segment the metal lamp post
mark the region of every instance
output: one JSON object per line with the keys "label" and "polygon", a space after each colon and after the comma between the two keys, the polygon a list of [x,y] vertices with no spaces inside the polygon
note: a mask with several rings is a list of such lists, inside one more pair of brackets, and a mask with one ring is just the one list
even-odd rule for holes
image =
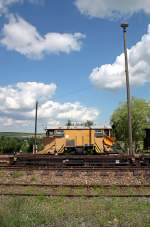
{"label": "metal lamp post", "polygon": [[132,128],[131,111],[131,105],[130,88],[129,74],[128,67],[128,58],[127,51],[126,38],[126,34],[128,26],[128,23],[123,23],[122,22],[121,27],[123,30],[124,47],[125,64],[125,68],[126,80],[127,98],[127,102],[128,114],[128,134],[129,150],[129,154],[132,155],[133,155],[132,142]]}

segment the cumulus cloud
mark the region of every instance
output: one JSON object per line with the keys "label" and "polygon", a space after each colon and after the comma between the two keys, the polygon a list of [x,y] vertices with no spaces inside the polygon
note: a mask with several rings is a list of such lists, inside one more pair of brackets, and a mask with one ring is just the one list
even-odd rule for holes
{"label": "cumulus cloud", "polygon": [[0,15],[7,12],[9,6],[20,1],[21,0],[0,0]]}
{"label": "cumulus cloud", "polygon": [[[132,48],[128,50],[129,62],[129,68],[130,80],[132,85],[142,85],[146,83],[150,82],[150,47],[149,49],[150,43],[150,26],[149,24],[147,34],[143,35],[143,36],[140,41],[135,44]],[[113,64],[106,64],[99,67],[94,68],[91,73],[89,78],[94,85],[99,88],[114,89],[120,88],[124,86],[125,85],[125,81],[124,60],[124,55],[123,53],[119,56],[118,56]]]}
{"label": "cumulus cloud", "polygon": [[48,33],[42,37],[39,33],[35,27],[26,21],[22,18],[18,16],[10,16],[8,24],[5,24],[3,30],[3,36],[0,42],[9,50],[14,50],[23,55],[30,58],[38,59],[42,58],[45,54],[53,54],[66,53],[68,54],[73,51],[80,51],[82,44],[82,40],[85,36],[83,34],[79,33],[70,34],[68,33]]}
{"label": "cumulus cloud", "polygon": [[87,107],[82,106],[79,102],[71,103],[69,102],[65,103],[61,103],[52,101],[48,101],[42,105],[41,106],[39,110],[39,115],[41,118],[45,118],[52,117],[53,119],[55,118],[58,120],[65,120],[69,119],[81,121],[92,120],[94,120],[98,115],[99,114],[97,110],[93,108]]}
{"label": "cumulus cloud", "polygon": [[0,86],[0,121],[1,127],[4,130],[8,128],[17,128],[17,126],[20,131],[22,126],[27,129],[30,128],[34,121],[35,113],[35,103],[37,99],[39,101],[38,116],[38,122],[43,122],[46,124],[57,125],[65,122],[69,119],[80,121],[95,120],[99,113],[98,109],[87,107],[82,105],[78,102],[70,103],[71,102],[63,103],[57,102],[52,99],[56,91],[56,85],[52,83],[48,84],[33,82],[21,82],[14,85],[9,85],[4,87]]}
{"label": "cumulus cloud", "polygon": [[18,120],[8,117],[0,117],[0,119],[1,129],[3,127],[7,127],[5,128],[9,127],[13,126],[11,125],[15,126],[18,125],[16,126],[22,127],[26,127],[30,124],[32,123],[28,120]]}
{"label": "cumulus cloud", "polygon": [[41,0],[0,0],[0,15],[7,13],[8,13],[8,8],[12,5],[16,3],[30,2],[31,3],[40,3]]}
{"label": "cumulus cloud", "polygon": [[5,113],[16,110],[24,109],[28,109],[33,108],[35,104],[35,100],[41,100],[42,98],[42,101],[52,97],[52,96],[55,92],[56,88],[56,85],[52,83],[51,84],[47,84],[34,82],[29,82],[23,83],[25,82],[21,82],[14,85],[9,85],[4,87],[0,87],[0,112],[1,110],[4,114]]}
{"label": "cumulus cloud", "polygon": [[150,12],[150,1],[148,0],[75,0],[75,3],[77,7],[80,11],[81,13],[92,17],[105,18],[119,18],[123,16],[129,16],[140,11],[142,11],[149,14]]}

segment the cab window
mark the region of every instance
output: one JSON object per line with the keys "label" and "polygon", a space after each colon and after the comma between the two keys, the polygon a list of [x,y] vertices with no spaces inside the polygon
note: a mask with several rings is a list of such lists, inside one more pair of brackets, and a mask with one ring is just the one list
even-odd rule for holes
{"label": "cab window", "polygon": [[104,135],[104,133],[102,129],[96,129],[95,132],[95,137],[103,137]]}
{"label": "cab window", "polygon": [[106,136],[110,136],[110,130],[108,129],[104,129],[104,133]]}
{"label": "cab window", "polygon": [[64,130],[55,130],[55,134],[54,132],[55,136],[60,137],[64,137]]}
{"label": "cab window", "polygon": [[55,136],[54,135],[54,130],[47,130],[46,132],[46,136],[51,137]]}

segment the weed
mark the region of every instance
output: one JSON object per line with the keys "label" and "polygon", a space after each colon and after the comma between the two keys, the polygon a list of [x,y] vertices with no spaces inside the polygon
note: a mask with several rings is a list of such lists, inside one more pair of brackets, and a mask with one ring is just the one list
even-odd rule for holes
{"label": "weed", "polygon": [[14,178],[18,178],[23,176],[23,172],[19,171],[13,171],[11,174],[12,177]]}

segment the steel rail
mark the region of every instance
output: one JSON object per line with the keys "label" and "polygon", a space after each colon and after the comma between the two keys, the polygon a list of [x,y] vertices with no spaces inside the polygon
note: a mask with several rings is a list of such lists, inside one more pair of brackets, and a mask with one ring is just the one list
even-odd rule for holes
{"label": "steel rail", "polygon": [[150,170],[150,166],[137,167],[135,166],[117,166],[111,167],[113,166],[109,166],[91,167],[86,167],[68,166],[70,167],[62,166],[44,166],[40,165],[36,166],[28,166],[30,165],[22,166],[15,166],[9,165],[11,166],[6,166],[0,165],[0,169],[17,170],[76,170],[87,171],[104,170],[125,170],[129,171],[138,170]]}
{"label": "steel rail", "polygon": [[30,186],[37,187],[60,187],[81,188],[79,187],[92,188],[96,187],[105,188],[109,188],[113,187],[118,188],[143,188],[141,187],[146,188],[150,188],[150,184],[136,184],[138,185],[134,184],[132,185],[127,184],[129,185],[119,184],[121,185],[117,184],[109,185],[110,184],[105,185],[95,184],[76,184],[78,185],[72,184],[28,184],[22,183],[24,184],[18,183],[0,183],[0,186],[17,186],[21,187],[19,186],[26,187]]}
{"label": "steel rail", "polygon": [[0,193],[0,196],[24,196],[33,197],[38,196],[55,197],[65,197],[74,198],[85,197],[89,198],[96,197],[135,197],[150,198],[150,195],[145,194],[147,195],[136,194],[132,195],[126,194],[128,195],[122,194],[113,195],[109,194],[103,194],[99,195],[93,194],[94,195],[90,194],[85,194],[79,195],[71,194],[61,195],[63,194],[47,193],[43,194],[37,193],[31,193],[33,194],[27,193]]}
{"label": "steel rail", "polygon": [[[0,184],[0,188],[4,186],[5,191],[4,192],[0,191],[0,196],[31,196],[29,197],[37,196],[41,196],[60,197],[71,197],[69,198],[78,197],[141,197],[150,198],[150,194],[146,193],[146,194],[139,193],[139,189],[149,189],[150,185],[145,184],[143,185],[96,185],[89,185],[85,184],[79,185],[62,185],[54,184],[50,185],[40,184],[22,184],[2,183],[4,184]],[[76,191],[72,192],[72,191],[66,193],[62,191],[62,192],[57,191],[47,192],[21,192],[7,192],[5,186],[8,187],[13,187],[17,189],[17,190],[20,189],[16,187],[34,187],[35,187],[36,190],[36,187],[40,188],[48,188],[54,190],[66,188],[73,189],[73,190],[78,189],[85,189],[85,191],[80,193],[81,194],[76,194]],[[127,189],[129,188],[130,189],[137,190],[137,191],[130,193],[125,191],[124,193],[120,191],[121,192],[113,192],[113,189]],[[97,193],[92,192],[92,189],[96,189],[97,188],[103,189],[105,190],[109,190],[112,188],[111,192],[108,191],[97,194]]]}

